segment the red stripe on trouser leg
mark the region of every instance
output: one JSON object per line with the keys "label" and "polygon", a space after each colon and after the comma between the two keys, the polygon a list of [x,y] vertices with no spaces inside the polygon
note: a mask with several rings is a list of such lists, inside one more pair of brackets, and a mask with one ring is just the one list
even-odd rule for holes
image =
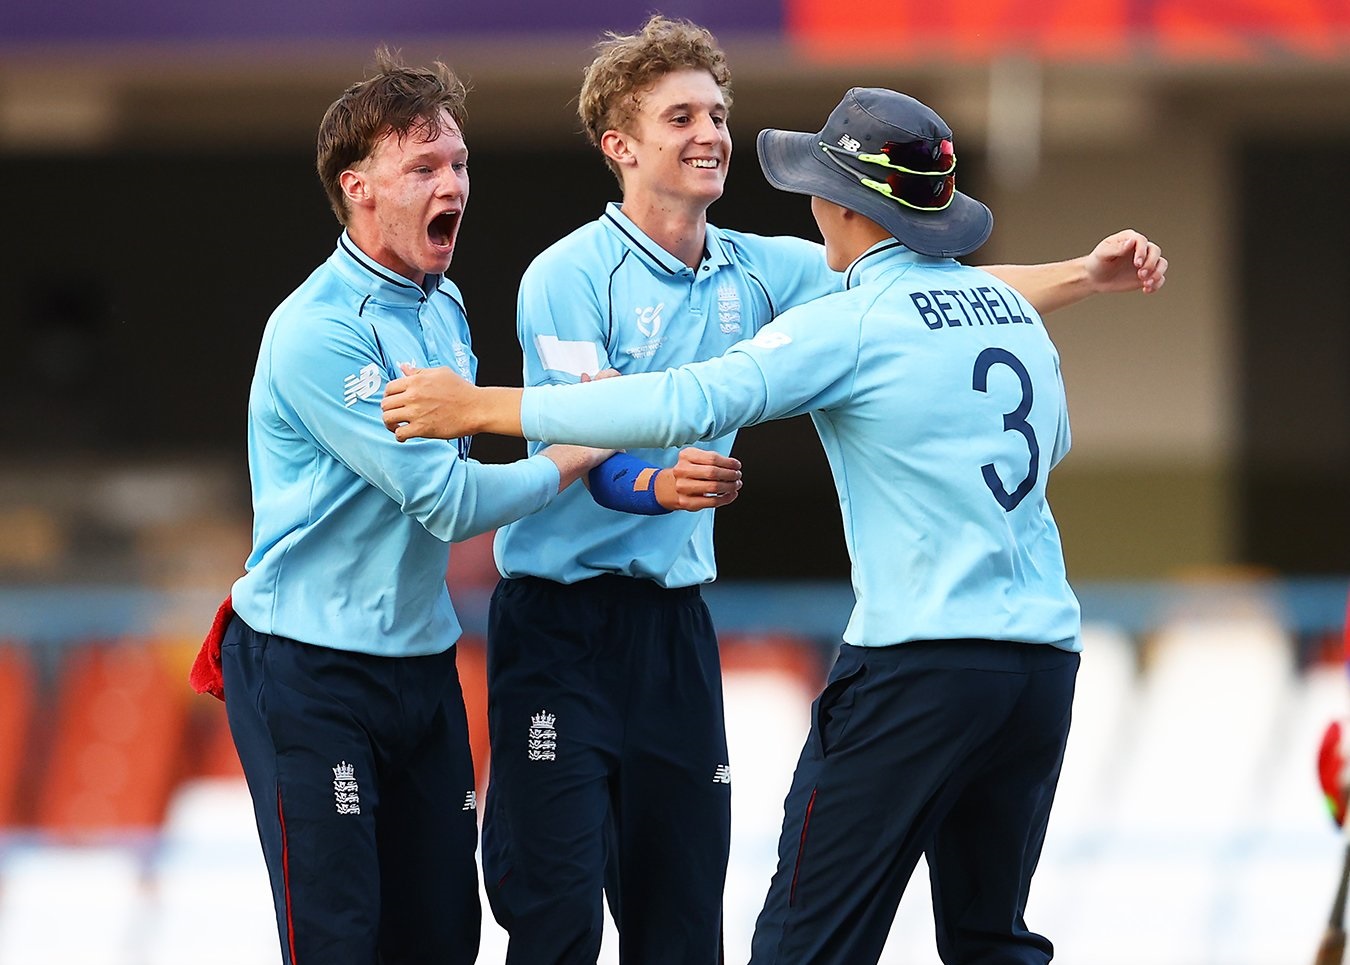
{"label": "red stripe on trouser leg", "polygon": [[284,814],[279,787],[277,793],[277,810],[281,834],[281,848],[283,883],[286,913],[287,941],[290,965],[298,965],[295,947],[295,937],[291,903],[289,869],[289,853]]}
{"label": "red stripe on trouser leg", "polygon": [[813,788],[805,813],[799,839],[799,845],[789,897],[789,906],[794,905],[797,886],[814,803],[818,789]]}

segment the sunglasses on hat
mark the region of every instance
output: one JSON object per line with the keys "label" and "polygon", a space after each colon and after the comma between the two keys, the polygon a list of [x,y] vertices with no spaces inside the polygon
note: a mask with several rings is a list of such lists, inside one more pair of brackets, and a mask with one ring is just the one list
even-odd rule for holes
{"label": "sunglasses on hat", "polygon": [[[950,205],[955,194],[955,176],[956,160],[951,139],[936,141],[884,142],[879,153],[866,153],[833,146],[822,141],[817,143],[830,160],[848,173],[858,178],[863,185],[909,207],[928,212],[942,211]],[[845,163],[837,155],[842,155],[888,170],[884,181],[873,179]]]}

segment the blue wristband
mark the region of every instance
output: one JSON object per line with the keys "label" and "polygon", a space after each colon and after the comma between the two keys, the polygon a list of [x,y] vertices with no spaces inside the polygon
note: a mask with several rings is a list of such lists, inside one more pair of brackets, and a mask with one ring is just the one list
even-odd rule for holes
{"label": "blue wristband", "polygon": [[662,469],[642,459],[620,452],[589,472],[588,479],[592,497],[598,505],[617,511],[641,515],[658,515],[672,512],[657,501],[655,490],[656,476]]}

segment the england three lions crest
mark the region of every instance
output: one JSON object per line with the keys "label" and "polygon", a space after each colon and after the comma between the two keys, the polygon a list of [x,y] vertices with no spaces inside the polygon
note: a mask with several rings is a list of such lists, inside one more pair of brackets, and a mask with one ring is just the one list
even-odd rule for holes
{"label": "england three lions crest", "polygon": [[717,309],[719,330],[725,335],[736,335],[742,331],[741,320],[741,298],[738,290],[733,283],[724,283],[717,288]]}
{"label": "england three lions crest", "polygon": [[334,779],[333,784],[335,802],[337,813],[342,814],[360,814],[359,788],[355,776],[355,769],[353,764],[342,761],[332,769]]}
{"label": "england three lions crest", "polygon": [[557,744],[556,715],[542,709],[540,712],[532,716],[527,743],[527,756],[530,761],[551,761],[556,759]]}

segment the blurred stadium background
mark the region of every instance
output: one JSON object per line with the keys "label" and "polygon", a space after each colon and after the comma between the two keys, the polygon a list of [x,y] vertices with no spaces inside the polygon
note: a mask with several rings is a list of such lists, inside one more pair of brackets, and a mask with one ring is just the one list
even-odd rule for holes
{"label": "blurred stadium background", "polygon": [[[243,411],[258,338],[270,309],[330,251],[337,229],[313,172],[313,134],[323,109],[386,42],[414,61],[445,58],[471,81],[472,202],[452,271],[467,296],[484,381],[519,382],[513,318],[515,281],[535,251],[598,213],[617,187],[578,132],[573,99],[592,44],[605,29],[633,30],[651,9],[696,20],[717,32],[735,69],[737,158],[713,221],[750,230],[815,234],[805,201],[768,190],[753,158],[753,134],[764,125],[813,130],[849,85],[883,85],[915,93],[955,127],[965,189],[995,209],[995,235],[975,260],[1032,262],[1081,254],[1112,229],[1134,225],[1163,244],[1173,270],[1160,296],[1098,299],[1054,316],[1074,418],[1075,446],[1050,491],[1089,626],[1074,733],[1029,921],[1058,942],[1058,961],[1168,965],[1280,965],[1311,960],[1337,880],[1341,844],[1320,800],[1313,762],[1323,726],[1349,705],[1341,639],[1350,572],[1350,219],[1350,2],[1341,0],[967,0],[883,6],[822,0],[493,2],[50,0],[7,7],[0,21],[0,176],[7,188],[0,324],[13,382],[0,429],[0,965],[272,963],[278,959],[266,883],[220,704],[187,691],[186,670],[217,603],[241,568],[249,538]],[[726,636],[726,680],[735,780],[735,842],[726,902],[728,959],[742,961],[773,859],[781,797],[806,727],[807,706],[848,615],[847,567],[826,465],[808,422],[797,420],[745,432],[746,496],[718,518],[722,579],[708,594]],[[483,539],[456,549],[449,574],[470,631],[462,656],[471,713],[481,715],[481,629],[492,564]],[[907,894],[886,961],[935,962],[922,875]],[[517,445],[484,437],[474,454],[489,461],[515,457]],[[480,961],[501,961],[504,939],[488,920]]]}

